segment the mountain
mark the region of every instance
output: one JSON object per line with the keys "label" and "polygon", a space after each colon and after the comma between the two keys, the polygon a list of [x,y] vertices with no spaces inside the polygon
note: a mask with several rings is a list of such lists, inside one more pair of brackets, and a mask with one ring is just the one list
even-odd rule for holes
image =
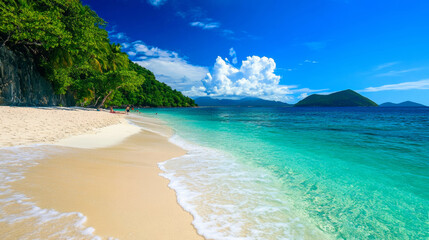
{"label": "mountain", "polygon": [[397,104],[389,102],[384,103],[379,105],[381,107],[428,107],[422,104],[417,103],[410,101],[404,101],[406,102],[399,103]]}
{"label": "mountain", "polygon": [[253,107],[290,107],[293,105],[285,103],[276,101],[264,100],[265,99],[247,97],[239,100],[225,99],[216,99],[209,97],[200,97],[195,99],[195,103],[199,105],[200,106],[232,106]]}
{"label": "mountain", "polygon": [[327,95],[313,94],[300,101],[293,106],[297,107],[366,107],[377,106],[377,104],[371,100],[363,96],[352,90],[348,89],[349,90],[344,90]]}

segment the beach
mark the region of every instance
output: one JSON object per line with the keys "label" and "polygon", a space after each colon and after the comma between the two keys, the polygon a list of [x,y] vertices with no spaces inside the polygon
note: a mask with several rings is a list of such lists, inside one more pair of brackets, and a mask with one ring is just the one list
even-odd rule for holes
{"label": "beach", "polygon": [[126,117],[122,114],[113,114],[86,109],[66,108],[42,108],[0,107],[3,114],[1,118],[2,127],[0,157],[8,164],[2,164],[2,184],[0,226],[0,238],[5,239],[26,239],[30,238],[53,239],[63,238],[78,239],[110,239],[204,239],[197,234],[192,224],[193,217],[181,208],[177,201],[175,192],[168,187],[169,180],[160,176],[158,163],[183,155],[187,152],[167,140],[173,134],[172,130],[156,119],[146,118]]}
{"label": "beach", "polygon": [[[104,111],[70,108],[29,109],[5,107],[16,121],[23,119],[33,124],[24,135],[37,139],[40,130],[51,137],[15,146],[9,139],[9,145],[0,149],[0,239],[250,239],[369,239],[427,239],[426,225],[428,208],[427,173],[427,150],[429,114],[426,108],[395,109],[383,108],[222,108],[168,108],[138,109],[145,114],[115,115]],[[44,120],[32,119],[49,115],[50,124],[58,122],[58,126],[44,126]],[[63,139],[61,127],[69,126],[74,132]],[[2,134],[11,133],[6,138],[21,139],[12,131],[3,129]],[[16,127],[25,125],[11,121]],[[30,116],[21,116],[27,113],[37,113]],[[97,122],[99,127],[92,127],[93,122]]]}

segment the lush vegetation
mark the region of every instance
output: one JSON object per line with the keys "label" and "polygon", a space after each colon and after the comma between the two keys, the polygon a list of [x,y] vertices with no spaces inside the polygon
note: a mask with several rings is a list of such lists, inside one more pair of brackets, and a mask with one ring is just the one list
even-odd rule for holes
{"label": "lush vegetation", "polygon": [[144,82],[135,89],[131,90],[125,88],[121,89],[115,93],[111,103],[112,104],[117,106],[122,104],[138,106],[146,106],[155,107],[159,106],[172,107],[185,107],[196,106],[194,100],[188,97],[184,96],[181,92],[174,90],[170,87],[164,83],[160,82],[156,80],[154,74],[150,71],[130,61],[129,66],[133,71],[137,72],[138,76],[142,76],[145,80]]}
{"label": "lush vegetation", "polygon": [[311,95],[295,104],[294,106],[301,107],[365,107],[378,106],[376,103],[352,90],[348,89],[343,91],[337,92],[327,95],[323,95],[315,94]]}
{"label": "lush vegetation", "polygon": [[123,105],[130,104],[138,106],[194,106],[194,102],[180,93],[157,81],[151,72],[131,62],[126,53],[122,52],[119,44],[111,43],[105,30],[106,22],[87,6],[83,6],[79,0],[0,0],[0,36],[1,46],[6,46],[13,50],[25,53],[36,59],[41,73],[50,81],[58,94],[72,93],[79,105],[99,107],[109,105]]}

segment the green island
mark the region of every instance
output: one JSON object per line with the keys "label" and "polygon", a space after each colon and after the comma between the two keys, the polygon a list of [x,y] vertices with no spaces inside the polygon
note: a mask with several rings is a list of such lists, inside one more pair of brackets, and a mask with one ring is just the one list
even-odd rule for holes
{"label": "green island", "polygon": [[305,98],[294,105],[296,107],[374,107],[378,106],[376,103],[369,99],[352,90],[348,89],[341,91],[337,92],[326,95],[317,94],[313,94]]}
{"label": "green island", "polygon": [[[5,0],[0,2],[0,48],[4,51],[11,51],[18,54],[19,58],[27,58],[34,61],[38,73],[52,85],[53,93],[62,96],[71,96],[74,105],[99,108],[101,107],[130,105],[137,106],[164,107],[185,107],[196,106],[194,100],[156,80],[152,72],[132,62],[126,53],[122,52],[119,44],[110,41],[106,27],[107,23],[92,10],[77,0],[32,1],[22,0]],[[3,87],[9,84],[0,82]]]}

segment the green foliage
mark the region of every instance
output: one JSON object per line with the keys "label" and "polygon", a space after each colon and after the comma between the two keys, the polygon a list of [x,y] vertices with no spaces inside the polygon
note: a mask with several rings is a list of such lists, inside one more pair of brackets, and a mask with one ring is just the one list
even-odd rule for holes
{"label": "green foliage", "polygon": [[116,106],[125,105],[141,106],[158,107],[187,107],[196,106],[194,100],[188,97],[184,96],[181,92],[174,90],[170,87],[164,83],[157,81],[154,76],[152,72],[130,61],[130,69],[136,72],[140,76],[146,80],[142,84],[135,89],[130,90],[125,88],[120,90],[118,94],[115,94],[113,99],[111,103]]}
{"label": "green foliage", "polygon": [[[36,59],[44,76],[51,81],[54,88],[58,94],[73,93],[79,105],[86,106],[104,106],[108,104],[122,105],[127,104],[157,106],[194,106],[193,101],[162,83],[156,81],[151,72],[129,61],[127,54],[123,53],[119,44],[110,43],[107,32],[104,28],[106,23],[93,11],[87,6],[83,6],[79,0],[0,0],[0,34],[1,46],[5,45],[16,51],[20,51],[29,55]],[[149,80],[145,83],[145,79]]]}

